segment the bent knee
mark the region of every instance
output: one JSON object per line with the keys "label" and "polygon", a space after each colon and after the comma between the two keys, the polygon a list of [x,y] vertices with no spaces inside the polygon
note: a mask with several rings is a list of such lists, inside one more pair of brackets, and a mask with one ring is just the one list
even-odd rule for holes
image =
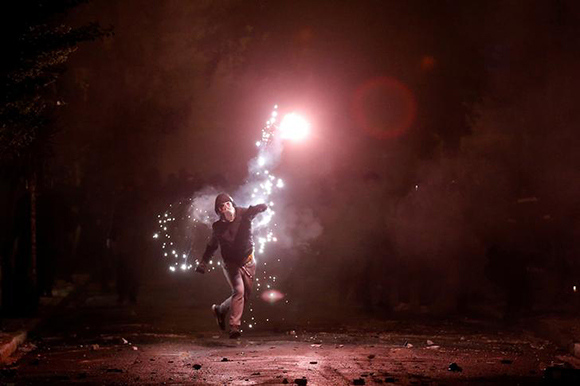
{"label": "bent knee", "polygon": [[234,286],[232,290],[232,295],[235,297],[243,297],[245,294],[244,286],[242,285],[240,286]]}

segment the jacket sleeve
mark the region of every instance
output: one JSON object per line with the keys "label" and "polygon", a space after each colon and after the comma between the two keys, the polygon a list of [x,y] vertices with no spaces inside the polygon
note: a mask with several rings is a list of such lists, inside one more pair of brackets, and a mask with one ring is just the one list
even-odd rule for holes
{"label": "jacket sleeve", "polygon": [[210,239],[207,245],[204,253],[202,257],[202,262],[206,264],[208,263],[211,258],[212,258],[218,247],[218,241],[216,236],[215,227],[212,227],[212,234]]}
{"label": "jacket sleeve", "polygon": [[250,206],[247,210],[246,215],[249,219],[252,219],[260,213],[261,213],[268,209],[268,206],[265,204],[259,204],[254,206]]}

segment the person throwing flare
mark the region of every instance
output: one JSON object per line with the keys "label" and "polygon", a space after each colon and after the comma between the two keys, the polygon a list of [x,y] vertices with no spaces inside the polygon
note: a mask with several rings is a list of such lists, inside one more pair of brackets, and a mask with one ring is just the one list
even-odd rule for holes
{"label": "person throwing flare", "polygon": [[212,305],[212,311],[221,330],[225,330],[226,315],[229,311],[230,338],[237,339],[241,336],[240,327],[245,303],[249,300],[251,293],[256,270],[256,262],[254,256],[254,245],[252,233],[252,220],[260,213],[268,209],[267,204],[261,204],[245,208],[237,207],[232,197],[222,192],[215,199],[215,210],[220,218],[212,226],[212,234],[201,260],[196,268],[196,272],[204,274],[209,261],[219,247],[222,254],[224,274],[232,290],[232,295],[219,305]]}

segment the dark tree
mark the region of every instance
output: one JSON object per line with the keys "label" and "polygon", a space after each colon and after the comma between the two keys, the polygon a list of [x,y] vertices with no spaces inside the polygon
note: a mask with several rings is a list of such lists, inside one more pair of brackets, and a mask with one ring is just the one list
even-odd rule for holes
{"label": "dark tree", "polygon": [[64,105],[56,92],[55,83],[65,69],[65,63],[81,42],[92,40],[110,33],[94,23],[74,28],[64,23],[66,12],[84,2],[79,0],[63,0],[55,1],[27,0],[16,2],[3,2],[1,6],[0,37],[3,59],[0,65],[0,159],[2,206],[2,240],[0,252],[2,260],[2,307],[5,312],[21,306],[23,312],[32,309],[36,299],[37,269],[37,226],[36,211],[37,193],[42,187],[42,171],[45,160],[50,156],[52,147],[51,141],[58,126],[55,121],[57,108]]}

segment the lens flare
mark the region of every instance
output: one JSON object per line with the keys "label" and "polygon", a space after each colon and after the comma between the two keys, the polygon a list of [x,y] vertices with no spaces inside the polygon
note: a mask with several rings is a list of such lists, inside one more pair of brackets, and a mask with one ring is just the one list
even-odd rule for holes
{"label": "lens flare", "polygon": [[261,297],[263,301],[270,303],[275,303],[281,300],[285,297],[284,294],[277,290],[273,289],[265,291],[261,292]]}
{"label": "lens flare", "polygon": [[302,140],[306,138],[309,134],[310,130],[310,125],[308,121],[299,115],[295,113],[291,113],[284,116],[282,120],[278,129],[280,133],[282,139],[286,139],[296,141]]}

